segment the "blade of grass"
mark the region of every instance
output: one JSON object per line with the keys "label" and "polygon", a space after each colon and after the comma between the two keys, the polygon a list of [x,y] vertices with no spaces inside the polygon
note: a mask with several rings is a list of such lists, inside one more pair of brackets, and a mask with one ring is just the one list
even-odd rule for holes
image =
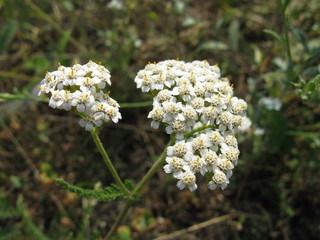
{"label": "blade of grass", "polygon": [[12,21],[11,21],[7,24],[4,27],[0,33],[0,53],[3,53],[10,44],[14,38],[15,35],[18,29],[18,22],[14,20]]}
{"label": "blade of grass", "polygon": [[[40,8],[30,0],[26,0],[26,2],[38,15],[40,17],[46,21],[50,24],[63,36],[65,36],[65,32],[67,32],[56,22],[54,20],[51,16],[46,13]],[[69,41],[82,52],[88,52],[87,48],[86,48],[79,42],[74,38],[71,35]]]}

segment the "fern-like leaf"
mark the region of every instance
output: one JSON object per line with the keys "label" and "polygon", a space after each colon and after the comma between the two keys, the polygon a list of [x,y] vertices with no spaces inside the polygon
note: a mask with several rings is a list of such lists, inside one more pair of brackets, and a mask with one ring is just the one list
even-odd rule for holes
{"label": "fern-like leaf", "polygon": [[[81,197],[92,199],[95,199],[101,201],[110,201],[121,198],[130,199],[135,199],[135,197],[125,192],[122,188],[115,184],[112,184],[111,186],[103,188],[104,189],[85,189],[71,184],[62,179],[56,179],[56,182],[64,189],[69,192],[74,193]],[[132,185],[130,180],[125,180],[124,184],[128,189],[132,189]]]}

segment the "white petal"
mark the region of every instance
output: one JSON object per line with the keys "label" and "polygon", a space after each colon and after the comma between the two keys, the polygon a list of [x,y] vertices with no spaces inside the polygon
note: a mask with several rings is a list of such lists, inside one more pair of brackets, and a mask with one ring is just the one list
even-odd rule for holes
{"label": "white petal", "polygon": [[167,173],[171,173],[172,171],[172,169],[169,164],[168,164],[163,167],[163,168],[166,174]]}
{"label": "white petal", "polygon": [[177,187],[181,190],[185,188],[186,186],[186,185],[183,181],[179,180],[177,183]]}
{"label": "white petal", "polygon": [[85,110],[85,105],[83,104],[78,104],[80,105],[76,105],[78,106],[76,107],[78,112],[84,112]]}
{"label": "white petal", "polygon": [[151,123],[151,127],[155,129],[158,129],[160,124],[160,123],[156,121],[152,121]]}
{"label": "white petal", "polygon": [[193,183],[195,184],[192,184],[188,185],[189,190],[192,192],[197,189],[197,184]]}

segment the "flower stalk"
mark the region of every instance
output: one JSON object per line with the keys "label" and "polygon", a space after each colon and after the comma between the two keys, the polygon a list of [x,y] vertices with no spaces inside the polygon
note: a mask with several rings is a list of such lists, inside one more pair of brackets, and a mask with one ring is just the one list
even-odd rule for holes
{"label": "flower stalk", "polygon": [[130,192],[124,184],[117,172],[108,155],[98,135],[98,131],[97,128],[93,128],[91,131],[91,133],[92,137],[102,156],[104,161],[108,168],[114,179],[117,183],[126,193],[131,194]]}
{"label": "flower stalk", "polygon": [[[173,145],[176,139],[171,135],[170,141],[168,143],[165,149],[160,156],[149,170],[135,187],[132,192],[132,196],[137,196],[145,185],[153,176],[157,171],[163,164],[165,160],[166,156],[167,149],[168,147]],[[117,218],[113,225],[104,239],[104,240],[108,240],[111,238],[122,221],[127,214],[134,200],[130,199],[125,203],[125,205],[120,213]]]}

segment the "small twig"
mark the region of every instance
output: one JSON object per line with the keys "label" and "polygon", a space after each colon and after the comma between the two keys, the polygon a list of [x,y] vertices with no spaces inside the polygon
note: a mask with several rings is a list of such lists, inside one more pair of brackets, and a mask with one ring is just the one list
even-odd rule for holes
{"label": "small twig", "polygon": [[175,239],[180,236],[196,231],[200,230],[200,229],[204,228],[220,223],[229,219],[231,219],[237,217],[242,214],[235,213],[231,213],[222,216],[211,219],[201,223],[196,224],[185,229],[180,230],[154,239],[155,240],[164,240]]}

